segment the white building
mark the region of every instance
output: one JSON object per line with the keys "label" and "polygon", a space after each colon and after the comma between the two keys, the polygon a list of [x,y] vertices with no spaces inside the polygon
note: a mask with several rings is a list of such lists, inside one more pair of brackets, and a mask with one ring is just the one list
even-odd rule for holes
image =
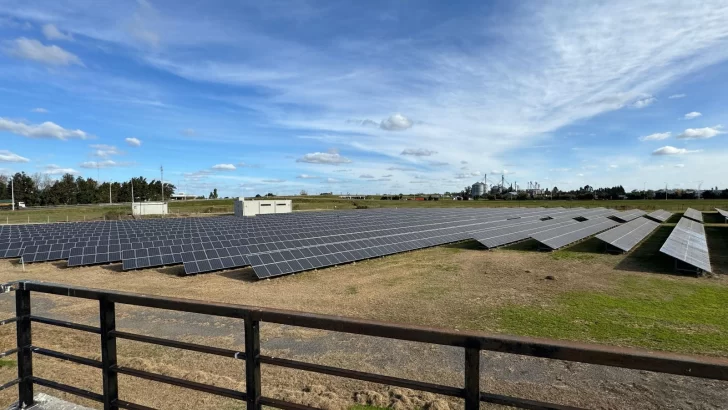
{"label": "white building", "polygon": [[260,214],[292,213],[292,200],[251,200],[245,201],[243,197],[238,197],[234,203],[234,210],[235,216],[241,217],[246,216],[254,216]]}
{"label": "white building", "polygon": [[161,202],[133,202],[132,205],[132,215],[136,216],[155,215],[164,215],[168,214],[168,207],[167,203]]}

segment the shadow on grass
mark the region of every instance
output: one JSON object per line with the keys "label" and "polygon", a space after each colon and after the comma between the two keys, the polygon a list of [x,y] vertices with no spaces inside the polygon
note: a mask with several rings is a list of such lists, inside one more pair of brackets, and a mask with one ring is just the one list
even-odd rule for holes
{"label": "shadow on grass", "polygon": [[682,213],[674,213],[671,217],[667,219],[664,223],[669,224],[677,224],[684,214]]}
{"label": "shadow on grass", "polygon": [[250,266],[245,268],[232,270],[220,272],[216,274],[223,277],[244,282],[258,282],[259,280],[254,271]]}
{"label": "shadow on grass", "polygon": [[445,245],[441,246],[444,248],[451,249],[481,250],[486,250],[487,248],[483,245],[477,241],[473,240],[469,240],[467,241],[459,242]]}
{"label": "shadow on grass", "polygon": [[539,242],[533,239],[530,239],[503,247],[501,248],[506,250],[525,251],[539,251]]}
{"label": "shadow on grass", "polygon": [[711,263],[714,274],[728,274],[728,226],[709,226],[705,228]]}
{"label": "shadow on grass", "polygon": [[671,226],[660,226],[648,237],[628,254],[615,268],[619,270],[642,272],[647,272],[669,274],[677,274],[675,271],[675,263],[673,258],[660,252],[658,252],[669,236],[673,229]]}
{"label": "shadow on grass", "polygon": [[176,265],[172,266],[167,266],[155,268],[156,272],[171,276],[175,276],[180,277],[186,276],[185,271],[183,265]]}
{"label": "shadow on grass", "polygon": [[726,218],[724,217],[720,214],[716,212],[704,212],[703,215],[704,223],[707,224],[726,224]]}
{"label": "shadow on grass", "polygon": [[100,265],[101,268],[108,271],[115,272],[123,272],[123,264],[121,263],[114,263],[110,264]]}
{"label": "shadow on grass", "polygon": [[605,253],[606,249],[606,243],[594,237],[588,239],[575,244],[565,248],[563,248],[564,251],[584,253]]}

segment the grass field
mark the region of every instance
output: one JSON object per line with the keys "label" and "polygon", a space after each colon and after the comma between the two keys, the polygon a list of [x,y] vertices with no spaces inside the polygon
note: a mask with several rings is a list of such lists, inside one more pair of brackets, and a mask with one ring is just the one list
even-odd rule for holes
{"label": "grass field", "polygon": [[[395,208],[407,208],[446,207],[451,208],[466,207],[606,207],[621,210],[639,208],[647,211],[663,209],[675,212],[682,212],[689,207],[704,211],[712,211],[716,208],[728,209],[728,200],[649,200],[559,201],[538,200],[530,201],[489,201],[485,200],[465,201],[442,200],[438,201],[390,201],[377,199],[357,200],[346,200],[333,197],[287,197],[293,201],[295,211]],[[101,220],[112,214],[130,214],[130,205],[107,205],[76,206],[45,208],[36,208],[13,211],[0,210],[0,223],[34,223],[97,220]],[[169,212],[174,216],[224,214],[233,212],[233,200],[197,200],[193,201],[169,202]]]}

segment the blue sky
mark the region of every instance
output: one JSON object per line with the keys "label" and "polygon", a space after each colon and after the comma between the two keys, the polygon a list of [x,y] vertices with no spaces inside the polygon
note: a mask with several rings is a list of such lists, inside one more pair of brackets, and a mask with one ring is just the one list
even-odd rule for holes
{"label": "blue sky", "polygon": [[59,176],[63,171],[117,182],[138,175],[156,179],[163,164],[166,178],[188,193],[205,194],[217,187],[223,196],[263,193],[333,192],[386,193],[459,190],[488,174],[490,181],[501,176],[524,187],[530,181],[562,189],[621,184],[630,189],[669,187],[726,186],[728,151],[728,5],[725,1],[493,2],[378,1],[160,1],[29,1],[0,0],[0,173],[21,171]]}

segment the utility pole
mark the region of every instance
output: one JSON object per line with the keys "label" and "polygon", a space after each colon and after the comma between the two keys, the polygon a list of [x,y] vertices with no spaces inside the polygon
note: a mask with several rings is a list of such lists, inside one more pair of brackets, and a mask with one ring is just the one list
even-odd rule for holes
{"label": "utility pole", "polygon": [[14,177],[11,177],[11,187],[12,205],[12,211],[16,210],[15,209],[14,191]]}
{"label": "utility pole", "polygon": [[162,202],[164,202],[164,185],[163,170],[163,166],[160,166],[161,178],[161,186]]}

